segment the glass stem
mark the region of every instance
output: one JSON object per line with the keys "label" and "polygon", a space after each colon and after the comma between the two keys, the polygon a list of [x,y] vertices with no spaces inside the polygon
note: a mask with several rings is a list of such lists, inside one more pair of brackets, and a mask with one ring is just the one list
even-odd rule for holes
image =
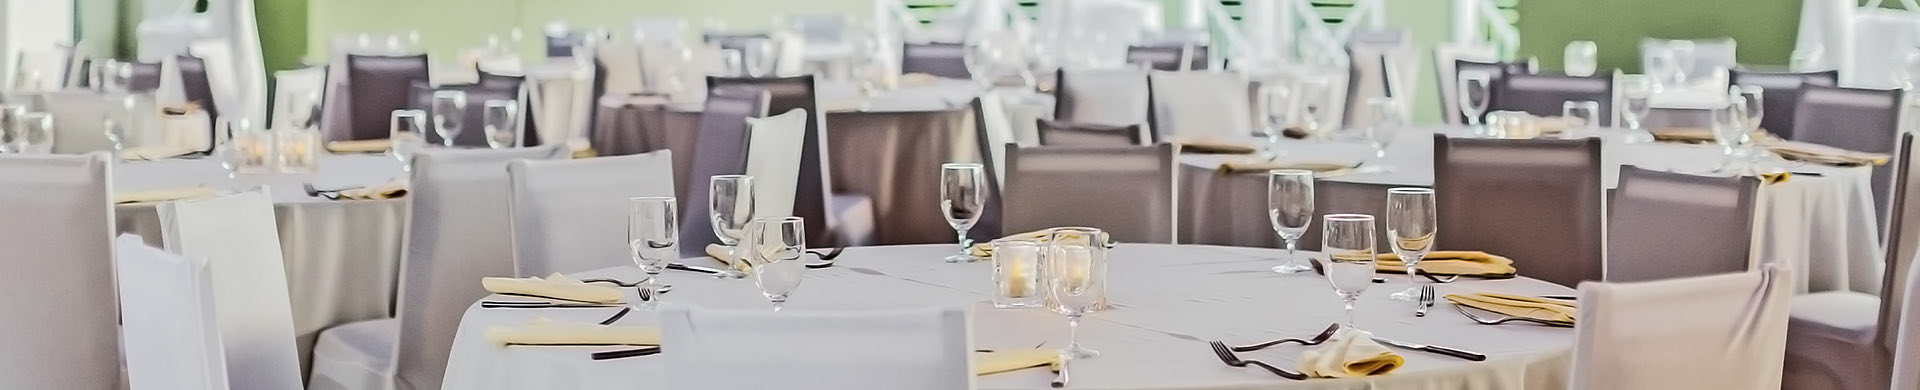
{"label": "glass stem", "polygon": [[1419,285],[1418,279],[1417,262],[1406,262],[1406,272],[1409,277],[1409,290],[1417,289]]}
{"label": "glass stem", "polygon": [[1079,350],[1079,345],[1077,341],[1077,329],[1079,325],[1081,316],[1079,315],[1069,315],[1069,341],[1068,350]]}
{"label": "glass stem", "polygon": [[969,241],[967,237],[967,233],[969,229],[964,228],[960,229],[957,229],[957,241],[960,246],[960,255],[968,255],[971,253],[970,249]]}
{"label": "glass stem", "polygon": [[772,306],[773,312],[780,312],[784,305],[784,300],[776,300],[772,302]]}
{"label": "glass stem", "polygon": [[1343,297],[1346,317],[1346,320],[1344,325],[1345,329],[1350,330],[1356,329],[1354,323],[1353,311],[1355,303],[1357,297],[1347,296],[1349,297]]}
{"label": "glass stem", "polygon": [[1297,239],[1287,239],[1286,242],[1287,256],[1286,264],[1298,264],[1298,259],[1296,255]]}

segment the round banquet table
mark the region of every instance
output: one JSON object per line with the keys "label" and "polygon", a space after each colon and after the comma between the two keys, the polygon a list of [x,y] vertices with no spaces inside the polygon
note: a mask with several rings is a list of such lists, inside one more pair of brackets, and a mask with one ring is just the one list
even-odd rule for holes
{"label": "round banquet table", "polygon": [[[1877,215],[1871,193],[1869,168],[1795,164],[1782,161],[1793,172],[1813,172],[1821,175],[1792,175],[1788,181],[1764,186],[1756,206],[1754,259],[1790,264],[1796,271],[1799,293],[1837,290],[1878,294],[1883,266],[1878,239]],[[1181,203],[1181,243],[1278,248],[1282,245],[1266,217],[1266,178],[1260,173],[1225,174],[1218,171],[1224,161],[1245,156],[1182,155],[1178,178]],[[1384,161],[1393,169],[1389,172],[1348,174],[1323,178],[1316,189],[1316,214],[1351,212],[1378,215],[1385,209],[1385,189],[1402,186],[1429,187],[1433,185],[1433,133],[1466,136],[1465,128],[1422,128],[1397,132]],[[1632,165],[1650,169],[1703,174],[1720,165],[1721,151],[1717,146],[1664,143],[1624,143],[1625,129],[1575,133],[1602,138],[1603,185],[1614,189],[1619,166]],[[1328,161],[1356,164],[1373,155],[1373,150],[1364,142],[1282,140],[1283,160]],[[1300,240],[1303,248],[1318,248],[1319,235],[1315,228]],[[1446,233],[1439,234],[1444,247]]]}
{"label": "round banquet table", "polygon": [[[1413,303],[1387,300],[1387,293],[1405,287],[1405,276],[1387,275],[1388,283],[1372,285],[1357,304],[1356,325],[1382,337],[1459,348],[1487,354],[1488,361],[1474,362],[1397,348],[1407,365],[1387,375],[1353,379],[1286,380],[1254,367],[1235,368],[1224,365],[1208,350],[1207,339],[1239,344],[1285,337],[1309,337],[1343,318],[1341,305],[1324,278],[1313,274],[1280,275],[1267,271],[1285,252],[1271,249],[1184,245],[1122,244],[1110,251],[1108,297],[1114,309],[1091,314],[1082,322],[1081,343],[1102,352],[1102,356],[1073,363],[1073,389],[1562,389],[1568,384],[1574,330],[1530,325],[1478,325],[1439,302],[1425,318],[1413,316]],[[1064,317],[1042,309],[994,310],[989,303],[990,263],[952,264],[940,260],[956,250],[951,244],[848,248],[832,268],[810,270],[787,306],[788,310],[923,307],[931,304],[972,306],[975,348],[1061,347],[1067,342]],[[477,304],[467,310],[455,339],[442,388],[450,390],[547,388],[644,388],[659,381],[661,362],[672,354],[599,361],[590,360],[589,353],[623,347],[541,346],[496,347],[483,337],[488,326],[522,326],[537,318],[595,324],[620,309],[481,309]],[[699,274],[670,271],[661,280],[676,287],[662,301],[722,308],[769,308],[752,280],[722,280]],[[1503,280],[1465,280],[1437,286],[1440,294],[1491,292],[1540,295],[1570,293],[1571,289],[1537,280],[1518,278]],[[979,377],[979,389],[1046,389],[1053,374],[1035,368]],[[1291,368],[1306,348],[1281,346],[1239,355]],[[643,275],[633,266],[583,272],[576,276],[639,280]],[[620,326],[657,325],[653,313],[635,312],[620,319]],[[697,257],[686,261],[706,265],[713,260]]]}

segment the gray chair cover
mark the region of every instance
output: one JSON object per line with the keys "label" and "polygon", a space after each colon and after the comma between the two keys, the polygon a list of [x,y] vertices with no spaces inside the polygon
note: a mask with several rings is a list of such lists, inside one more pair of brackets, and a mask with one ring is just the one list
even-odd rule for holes
{"label": "gray chair cover", "polygon": [[[1163,71],[1204,70],[1208,68],[1208,46],[1189,43],[1176,42],[1167,44],[1144,46],[1129,46],[1125,60],[1130,64],[1146,64],[1149,69]],[[1187,60],[1185,64],[1181,63],[1183,58]]]}
{"label": "gray chair cover", "polygon": [[901,66],[903,73],[923,73],[945,78],[962,79],[971,79],[971,73],[965,62],[966,47],[962,44],[956,43],[907,43],[903,45]]}
{"label": "gray chair cover", "polygon": [[162,79],[160,63],[128,63],[130,73],[128,91],[138,93],[153,92],[159,88]]}
{"label": "gray chair cover", "polygon": [[1037,123],[1039,143],[1044,146],[1098,146],[1102,147],[1121,146],[1134,146],[1151,144],[1144,133],[1139,130],[1140,125],[1129,125],[1121,126],[1065,122],[1038,118]]}
{"label": "gray chair cover", "polygon": [[[459,146],[484,148],[489,146],[484,126],[484,112],[485,102],[489,100],[518,100],[519,92],[517,86],[510,89],[493,87],[486,84],[451,84],[434,87],[423,81],[418,81],[411,83],[410,92],[409,108],[423,110],[432,115],[432,95],[438,90],[457,90],[466,93],[466,104],[462,113],[461,132],[456,136],[455,145]],[[427,142],[438,145],[443,141],[437,131],[427,131]],[[430,128],[435,125],[429,116],[427,123]],[[519,112],[528,112],[523,107]]]}
{"label": "gray chair cover", "polygon": [[683,255],[693,257],[704,256],[707,244],[720,243],[711,225],[710,195],[710,177],[717,175],[736,175],[745,173],[748,155],[748,118],[767,117],[770,95],[760,88],[741,85],[713,87],[708,93],[700,120],[697,141],[688,183],[680,184],[689,196],[681,207],[680,248]]}
{"label": "gray chair cover", "polygon": [[1739,272],[1747,270],[1752,242],[1752,216],[1761,182],[1753,176],[1725,177],[1700,176],[1643,169],[1631,166],[1621,166],[1612,203],[1608,242],[1609,248],[1605,279],[1609,282],[1633,282]]}
{"label": "gray chair cover", "polygon": [[1512,258],[1520,275],[1568,286],[1602,278],[1602,210],[1601,141],[1595,138],[1571,140],[1543,139],[1519,140],[1489,139],[1457,139],[1435,134],[1434,178],[1441,235],[1438,244],[1439,249],[1484,251]]}
{"label": "gray chair cover", "polygon": [[204,60],[190,55],[179,55],[176,60],[176,65],[180,73],[183,91],[187,101],[197,105],[208,114],[209,122],[217,124],[221,117],[211,87],[210,80]]}
{"label": "gray chair cover", "polygon": [[825,117],[818,109],[815,80],[812,75],[772,78],[730,77],[708,77],[707,82],[709,93],[719,88],[736,85],[756,87],[766,91],[770,97],[766,112],[786,112],[796,109],[805,109],[809,116],[800,168],[800,175],[794,209],[795,215],[805,219],[809,228],[809,244],[817,246],[834,245],[842,237],[872,237],[868,232],[844,232],[834,208],[835,204],[854,204],[851,199],[837,200],[831,186],[831,174],[827,164],[829,160],[825,131]]}
{"label": "gray chair cover", "polygon": [[1103,229],[1116,241],[1138,243],[1173,243],[1177,232],[1175,181],[1176,147],[1172,144],[1114,147],[1024,147],[1008,144],[1008,166],[1004,208],[1005,231],[1022,232],[1062,226],[1085,226]]}
{"label": "gray chair cover", "polygon": [[410,107],[410,90],[399,86],[409,86],[416,82],[429,82],[428,57],[423,55],[386,56],[349,54],[346,59],[346,83],[348,87],[347,101],[349,116],[347,127],[330,129],[329,140],[383,139],[389,137],[392,112]]}
{"label": "gray chair cover", "polygon": [[[1455,78],[1457,79],[1459,74],[1469,71],[1480,71],[1485,72],[1490,76],[1487,92],[1491,95],[1487,97],[1488,109],[1482,112],[1483,120],[1485,114],[1494,111],[1493,103],[1498,96],[1507,76],[1517,74],[1529,74],[1525,63],[1486,63],[1464,60],[1455,60]],[[1465,115],[1459,112],[1448,113],[1459,118],[1464,124],[1466,119]]]}
{"label": "gray chair cover", "polygon": [[1834,70],[1804,73],[1780,73],[1735,69],[1730,71],[1729,80],[1731,85],[1755,85],[1763,88],[1763,102],[1764,114],[1761,127],[1782,138],[1791,139],[1797,103],[1802,85],[1837,86],[1838,71]]}
{"label": "gray chair cover", "polygon": [[478,74],[478,80],[476,84],[488,89],[514,91],[520,107],[519,111],[523,124],[523,146],[535,146],[542,145],[533,111],[528,107],[529,102],[522,88],[525,77],[520,75],[501,74],[480,70]]}
{"label": "gray chair cover", "polygon": [[0,293],[7,297],[0,305],[9,315],[0,324],[0,340],[6,347],[0,349],[0,389],[105,389],[126,388],[120,380],[118,315],[113,266],[114,209],[111,205],[110,163],[104,154],[76,155],[9,155],[0,156],[0,210],[7,217],[0,224],[0,246],[18,251],[0,260],[16,280],[0,285]]}
{"label": "gray chair cover", "polygon": [[1114,69],[1062,69],[1057,72],[1054,93],[1055,101],[1053,119],[1065,122],[1121,126],[1130,125],[1146,126],[1152,122],[1151,91],[1147,70],[1132,68]]}
{"label": "gray chair cover", "polygon": [[1498,86],[1488,112],[1504,110],[1524,111],[1537,116],[1560,117],[1563,113],[1563,103],[1570,101],[1594,101],[1599,104],[1598,121],[1600,126],[1611,126],[1613,107],[1613,74],[1604,72],[1588,77],[1583,77],[1554,74],[1508,74]]}
{"label": "gray chair cover", "polygon": [[[1899,132],[1903,98],[1901,90],[1872,90],[1808,85],[1802,88],[1795,110],[1795,119],[1792,140],[1819,144],[1857,151],[1892,154],[1896,139]],[[1893,167],[1889,165],[1873,167],[1871,183],[1877,211],[1883,215],[1889,210],[1890,191]]]}

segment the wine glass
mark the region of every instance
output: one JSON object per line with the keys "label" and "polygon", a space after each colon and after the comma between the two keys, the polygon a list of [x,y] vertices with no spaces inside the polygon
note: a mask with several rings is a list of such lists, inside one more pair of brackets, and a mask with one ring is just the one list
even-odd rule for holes
{"label": "wine glass", "polygon": [[412,157],[425,146],[426,142],[424,133],[426,113],[420,110],[395,110],[392,114],[390,124],[390,154],[403,165],[403,169],[410,172]]}
{"label": "wine glass", "polygon": [[458,90],[437,90],[432,95],[432,117],[436,133],[440,136],[442,146],[449,148],[454,147],[456,139],[463,129],[466,109],[466,92]]}
{"label": "wine glass", "polygon": [[745,254],[741,259],[751,263],[756,282],[765,297],[769,299],[775,312],[780,311],[789,297],[799,286],[806,268],[802,256],[806,250],[804,221],[799,217],[767,217],[753,219],[747,226],[742,243]]}
{"label": "wine glass", "polygon": [[1564,58],[1565,62],[1564,67],[1567,74],[1571,76],[1586,77],[1593,75],[1597,68],[1596,60],[1597,54],[1597,45],[1592,41],[1572,41],[1565,46]]}
{"label": "wine glass", "polygon": [[54,123],[55,119],[50,113],[40,112],[28,112],[17,123],[20,133],[18,151],[24,154],[50,154],[54,143]]}
{"label": "wine glass", "polygon": [[[1761,132],[1762,120],[1764,116],[1764,89],[1756,85],[1743,84],[1730,87],[1730,96],[1737,96],[1744,106],[1743,124],[1741,136],[1737,139],[1741,150],[1752,163],[1757,163],[1761,153],[1753,146],[1756,142],[1755,136]],[[1750,170],[1753,165],[1749,164]]]}
{"label": "wine glass", "polygon": [[748,77],[765,77],[772,76],[776,64],[774,48],[771,40],[759,39],[744,44],[743,63],[746,68]]}
{"label": "wine glass", "polygon": [[1647,131],[1645,121],[1651,111],[1650,99],[1654,92],[1653,84],[1647,76],[1638,75],[1634,76],[1625,76],[1621,77],[1622,96],[1625,107],[1622,111],[1623,118],[1627,123],[1628,128],[1637,136],[1638,132]]}
{"label": "wine glass", "polygon": [[725,74],[732,77],[747,76],[745,55],[741,49],[737,48],[723,48],[721,52],[725,70]]}
{"label": "wine glass", "polygon": [[1373,216],[1360,214],[1334,214],[1324,216],[1323,227],[1323,249],[1329,260],[1325,271],[1337,295],[1343,300],[1346,314],[1343,329],[1347,331],[1357,330],[1353,320],[1353,312],[1356,301],[1371,283],[1375,272],[1375,220]]}
{"label": "wine glass", "polygon": [[1046,276],[1048,292],[1054,303],[1056,311],[1068,317],[1069,335],[1069,345],[1061,351],[1061,355],[1073,360],[1097,357],[1100,353],[1077,342],[1077,330],[1082,316],[1099,306],[1105,299],[1106,268],[1107,262],[1103,231],[1091,228],[1059,228],[1051,232],[1045,247],[1046,257],[1042,265],[1047,268]]}
{"label": "wine glass", "polygon": [[24,105],[10,104],[0,105],[0,153],[20,153],[19,143],[24,132],[20,130],[21,122],[28,110]]}
{"label": "wine glass", "polygon": [[484,103],[483,112],[483,129],[486,134],[489,147],[496,149],[510,148],[518,145],[518,105],[516,100],[488,100]]}
{"label": "wine glass", "polygon": [[[745,237],[744,232],[752,221],[755,213],[754,178],[746,175],[717,175],[710,177],[709,222],[717,238],[731,253],[737,259],[743,260],[747,258],[737,245]],[[743,272],[729,267],[722,277],[733,278],[742,278],[746,276]]]}
{"label": "wine glass", "polygon": [[1472,128],[1476,134],[1484,133],[1486,128],[1483,122],[1483,114],[1490,104],[1491,86],[1491,74],[1485,71],[1477,70],[1468,70],[1460,73],[1458,77],[1459,110],[1466,119],[1467,124]]}
{"label": "wine glass", "polygon": [[[245,131],[240,129],[246,127],[237,121],[222,117],[218,121],[215,129],[217,134],[224,135],[225,141],[216,145],[214,152],[223,169],[227,171],[229,179],[236,178],[249,152],[242,138],[246,138]],[[214,142],[220,142],[217,138]]]}
{"label": "wine glass", "polygon": [[1693,71],[1695,59],[1695,43],[1690,40],[1675,40],[1669,42],[1668,49],[1672,66],[1674,84],[1678,86],[1685,86]]}
{"label": "wine glass", "polygon": [[1263,86],[1260,96],[1262,100],[1262,107],[1264,112],[1263,131],[1267,144],[1262,156],[1269,160],[1274,160],[1280,157],[1279,143],[1288,124],[1293,106],[1291,89],[1285,85],[1276,83]]}
{"label": "wine glass", "polygon": [[134,118],[136,102],[133,95],[121,95],[115,111],[105,116],[102,120],[103,134],[110,143],[114,155],[119,158],[126,147],[126,141],[127,129],[135,124]]}
{"label": "wine glass", "polygon": [[1593,101],[1568,101],[1563,103],[1563,114],[1562,119],[1566,124],[1566,128],[1560,132],[1562,138],[1574,138],[1576,130],[1587,130],[1598,126],[1597,119],[1599,104]]}
{"label": "wine glass", "polygon": [[1718,173],[1727,173],[1733,168],[1734,156],[1746,131],[1745,120],[1747,108],[1744,101],[1734,97],[1724,106],[1711,109],[1710,114],[1712,121],[1712,130],[1716,143],[1722,147],[1723,157],[1721,165],[1713,170]]}
{"label": "wine glass", "polygon": [[1401,113],[1400,106],[1395,99],[1387,97],[1371,97],[1366,100],[1366,104],[1372,117],[1372,121],[1365,136],[1374,151],[1373,161],[1365,163],[1367,172],[1391,172],[1394,168],[1386,162],[1386,151],[1398,132],[1406,128],[1406,123]]}
{"label": "wine glass", "polygon": [[639,286],[641,301],[637,303],[639,309],[650,311],[657,307],[661,284],[656,280],[669,261],[678,255],[678,213],[676,199],[672,197],[637,197],[628,199],[631,205],[629,216],[628,237],[632,260],[648,275],[646,280]]}
{"label": "wine glass", "polygon": [[1284,263],[1272,268],[1273,272],[1285,274],[1299,273],[1311,270],[1311,266],[1300,261],[1295,254],[1298,239],[1302,237],[1310,225],[1313,217],[1315,205],[1315,180],[1313,172],[1305,170],[1273,170],[1268,172],[1268,213],[1272,228],[1285,242],[1288,255]]}
{"label": "wine glass", "polygon": [[1329,102],[1331,92],[1330,81],[1324,77],[1313,77],[1302,83],[1301,92],[1299,103],[1302,109],[1302,123],[1306,131],[1312,138],[1325,140],[1328,135],[1322,127],[1326,118],[1326,106]]}
{"label": "wine glass", "polygon": [[941,165],[941,211],[949,225],[956,230],[960,247],[960,252],[945,259],[948,263],[971,262],[980,260],[970,254],[971,241],[967,238],[967,232],[978,220],[984,208],[985,194],[983,169],[981,164],[969,163],[950,163]]}
{"label": "wine glass", "polygon": [[1392,240],[1392,250],[1406,266],[1410,287],[1406,290],[1392,294],[1390,298],[1395,300],[1410,301],[1416,300],[1419,295],[1417,277],[1417,266],[1431,250],[1437,233],[1436,208],[1433,190],[1425,188],[1393,188],[1388,190],[1386,217],[1388,225],[1388,238]]}

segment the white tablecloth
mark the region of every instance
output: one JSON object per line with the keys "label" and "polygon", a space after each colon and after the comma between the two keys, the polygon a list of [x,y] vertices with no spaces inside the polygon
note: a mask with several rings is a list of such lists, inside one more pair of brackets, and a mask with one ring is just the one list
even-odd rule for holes
{"label": "white tablecloth", "polygon": [[[1073,389],[1563,389],[1568,383],[1573,330],[1527,325],[1484,326],[1470,322],[1442,301],[1425,319],[1412,316],[1413,303],[1386,300],[1388,292],[1405,287],[1405,277],[1389,276],[1389,284],[1372,286],[1357,306],[1357,325],[1384,337],[1460,348],[1488,354],[1489,361],[1474,362],[1401,349],[1408,365],[1390,375],[1361,379],[1290,381],[1258,369],[1225,367],[1208,349],[1205,340],[1221,340],[1234,344],[1313,335],[1342,318],[1341,305],[1324,278],[1313,274],[1279,275],[1267,271],[1284,251],[1250,248],[1121,244],[1111,252],[1109,297],[1115,309],[1090,315],[1082,324],[1081,342],[1103,355],[1073,364]],[[810,271],[788,305],[788,310],[877,308],[953,304],[973,306],[976,348],[1027,348],[1044,341],[1049,348],[1066,344],[1065,318],[1042,309],[998,310],[988,305],[989,263],[951,264],[939,260],[957,249],[949,245],[849,248],[833,268]],[[468,310],[455,340],[443,389],[633,389],[658,384],[662,355],[602,361],[589,360],[589,353],[623,347],[498,347],[482,336],[489,326],[522,325],[536,318],[597,323],[619,309],[480,309],[477,304]],[[751,280],[719,280],[699,274],[669,271],[662,280],[676,287],[664,300],[712,307],[769,308]],[[1566,294],[1570,289],[1531,279],[1460,282],[1439,286],[1439,293],[1502,292],[1525,294]],[[1053,375],[1042,368],[980,377],[980,389],[1045,389]],[[1292,367],[1305,348],[1290,345],[1240,355]],[[639,280],[638,268],[622,267],[579,274]],[[637,311],[621,319],[621,326],[657,324],[657,316]],[[752,375],[752,367],[742,367],[742,375]],[[687,261],[702,264],[712,261],[702,258]]]}

